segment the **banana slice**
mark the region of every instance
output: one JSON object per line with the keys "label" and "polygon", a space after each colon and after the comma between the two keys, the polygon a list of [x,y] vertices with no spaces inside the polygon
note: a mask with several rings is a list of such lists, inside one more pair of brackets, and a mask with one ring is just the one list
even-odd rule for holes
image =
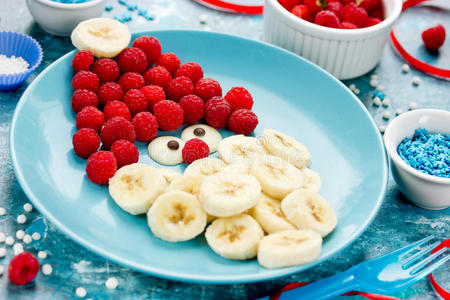
{"label": "banana slice", "polygon": [[109,192],[114,201],[124,210],[131,214],[135,215],[139,214],[146,213],[156,198],[165,191],[166,182],[162,175],[158,171],[157,169],[149,165],[135,163],[130,165],[125,166],[119,169],[109,181]]}
{"label": "banana slice", "polygon": [[257,203],[261,189],[259,182],[252,175],[223,173],[217,173],[206,178],[200,188],[200,201],[204,210],[211,215],[219,217],[226,217],[239,214],[251,208]]}
{"label": "banana slice", "polygon": [[157,168],[158,172],[162,175],[165,180],[166,184],[166,189],[167,189],[173,180],[177,178],[182,176],[183,175],[179,172],[169,168]]}
{"label": "banana slice", "polygon": [[310,230],[286,230],[265,236],[261,241],[259,245],[257,256],[259,264],[266,268],[279,268],[305,264],[316,260],[320,255],[322,243],[322,237],[317,233]]}
{"label": "banana slice", "polygon": [[321,184],[321,180],[320,175],[316,172],[308,168],[304,168],[302,169],[301,169],[303,176],[303,182],[302,189],[310,190],[317,193],[320,191]]}
{"label": "banana slice", "polygon": [[127,47],[131,39],[131,35],[127,26],[116,20],[109,18],[92,18],[94,19],[89,19],[78,24],[72,32],[71,37],[72,44],[79,50],[90,50],[96,58],[112,58],[118,55],[121,51]]}
{"label": "banana slice", "polygon": [[234,162],[244,163],[248,164],[252,161],[259,155],[268,153],[265,150],[261,145],[258,139],[242,135],[235,135],[224,139],[220,142],[217,151],[220,157],[225,163],[230,164]]}
{"label": "banana slice", "polygon": [[148,212],[147,217],[149,227],[155,236],[163,240],[171,242],[186,241],[194,238],[204,231],[206,224],[206,215],[202,209],[200,203],[193,195],[180,191],[169,191],[158,197]]}
{"label": "banana slice", "polygon": [[157,162],[166,165],[175,165],[183,162],[182,151],[184,146],[184,142],[180,139],[176,137],[168,136],[160,136],[151,141],[148,147],[148,151],[151,158]]}
{"label": "banana slice", "polygon": [[281,199],[294,190],[302,187],[303,181],[303,177],[302,172],[288,162],[278,157],[270,155],[265,155],[259,157],[253,164],[251,168],[251,174],[257,178],[261,184],[264,193],[277,199]]}
{"label": "banana slice", "polygon": [[221,171],[224,172],[232,173],[245,174],[250,174],[250,166],[249,164],[233,163],[228,165]]}
{"label": "banana slice", "polygon": [[185,175],[206,175],[204,176],[212,175],[221,171],[225,168],[226,164],[221,160],[216,158],[208,157],[204,157],[206,158],[199,159],[193,162],[185,169],[184,174]]}
{"label": "banana slice", "polygon": [[202,175],[184,175],[174,179],[169,186],[168,190],[176,190],[183,191],[189,193],[193,195],[197,198],[199,198],[200,190],[200,188],[206,176]]}
{"label": "banana slice", "polygon": [[210,153],[216,152],[218,145],[222,139],[221,133],[214,128],[210,126],[202,124],[195,124],[184,129],[181,134],[181,139],[186,142],[191,139],[196,138],[203,140],[209,147]]}
{"label": "banana slice", "polygon": [[275,130],[271,129],[267,129],[263,131],[261,139],[261,143],[271,155],[277,156],[289,162],[298,168],[302,168],[307,166],[310,162],[311,156],[308,148],[293,138],[285,134]]}
{"label": "banana slice", "polygon": [[261,193],[260,199],[256,205],[250,210],[250,214],[261,226],[265,232],[269,234],[281,231],[292,229],[296,229],[294,225],[289,222],[281,210],[281,205],[280,201],[274,199],[268,196],[263,193]]}
{"label": "banana slice", "polygon": [[323,238],[336,228],[337,221],[337,217],[330,204],[317,193],[307,190],[300,189],[291,193],[282,200],[281,205],[282,211],[290,222],[300,229],[309,229],[317,231]]}
{"label": "banana slice", "polygon": [[259,243],[264,235],[263,231],[257,222],[251,217],[245,214],[241,214],[236,216],[225,218],[219,218],[213,221],[206,231],[205,236],[207,242],[214,252],[223,257],[235,260],[244,260],[254,258],[257,253]]}

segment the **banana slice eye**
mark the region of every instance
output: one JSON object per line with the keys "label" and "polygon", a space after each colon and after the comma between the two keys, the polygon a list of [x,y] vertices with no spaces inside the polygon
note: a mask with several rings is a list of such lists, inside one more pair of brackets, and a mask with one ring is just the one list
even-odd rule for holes
{"label": "banana slice eye", "polygon": [[222,139],[221,133],[214,128],[210,126],[202,124],[198,124],[187,127],[183,130],[181,134],[181,139],[185,142],[191,139],[196,138],[203,140],[208,146],[211,154],[212,153],[216,152],[219,144]]}

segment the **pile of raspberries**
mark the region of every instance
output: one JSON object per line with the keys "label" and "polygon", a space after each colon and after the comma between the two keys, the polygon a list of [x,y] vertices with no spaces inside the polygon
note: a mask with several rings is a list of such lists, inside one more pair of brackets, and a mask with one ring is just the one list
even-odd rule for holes
{"label": "pile of raspberries", "polygon": [[[134,41],[131,47],[124,49],[115,59],[105,58],[95,59],[92,53],[86,50],[78,51],[71,62],[75,74],[71,80],[74,91],[72,98],[72,108],[76,115],[76,126],[78,130],[73,136],[74,151],[79,157],[88,158],[86,169],[88,179],[97,184],[107,184],[118,168],[138,161],[139,153],[134,141],[149,142],[156,137],[158,130],[169,131],[177,130],[182,124],[191,125],[203,120],[212,127],[219,129],[227,127],[236,134],[250,134],[258,124],[258,119],[255,113],[251,111],[253,104],[253,97],[244,87],[232,87],[223,98],[222,88],[216,80],[204,77],[202,68],[198,63],[190,62],[182,63],[175,53],[161,53],[161,44],[156,38],[149,36],[141,36]],[[101,145],[102,151],[98,151]]]}
{"label": "pile of raspberries", "polygon": [[382,0],[278,0],[282,6],[296,16],[307,21],[323,26],[342,29],[355,29],[373,26],[381,22],[384,18]]}

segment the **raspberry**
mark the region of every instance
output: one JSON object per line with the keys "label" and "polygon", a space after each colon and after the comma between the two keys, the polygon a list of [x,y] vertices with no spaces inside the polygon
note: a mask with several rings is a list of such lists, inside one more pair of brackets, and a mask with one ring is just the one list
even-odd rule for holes
{"label": "raspberry", "polygon": [[166,89],[168,98],[174,101],[178,101],[179,100],[183,97],[194,93],[194,86],[192,82],[189,78],[185,76],[180,76],[182,77],[177,77],[172,80]]}
{"label": "raspberry", "polygon": [[84,158],[88,158],[91,154],[97,151],[100,146],[101,141],[99,136],[96,131],[91,128],[82,128],[73,135],[72,142],[74,148],[74,152],[80,157]]}
{"label": "raspberry", "polygon": [[209,146],[202,140],[197,138],[193,138],[193,139],[188,140],[185,144],[182,150],[182,155],[184,162],[188,163],[189,164],[196,160],[203,158],[208,157],[209,153]]}
{"label": "raspberry", "polygon": [[90,71],[86,71],[82,70],[75,74],[75,75],[72,80],[72,85],[75,90],[80,89],[88,89],[94,91],[92,92],[97,92],[99,85],[100,82],[98,76],[94,73]]}
{"label": "raspberry", "polygon": [[159,129],[166,131],[170,131],[178,129],[183,123],[184,118],[184,114],[183,110],[179,104],[173,101],[169,100],[160,101],[154,105],[154,115],[158,123]]}
{"label": "raspberry", "polygon": [[105,105],[110,101],[117,101],[115,100],[121,101],[123,98],[124,93],[123,89],[120,84],[113,82],[107,82],[103,84],[99,87],[98,94],[99,102]]}
{"label": "raspberry", "polygon": [[103,125],[105,121],[103,112],[102,112],[95,107],[91,106],[90,106],[83,108],[76,116],[76,125],[77,129],[86,128],[91,128],[98,132],[99,132]]}
{"label": "raspberry", "polygon": [[74,71],[77,72],[81,70],[83,70],[88,71],[91,65],[94,61],[94,57],[91,51],[85,50],[81,50],[76,53],[72,61],[72,66]]}
{"label": "raspberry", "polygon": [[131,113],[134,115],[139,112],[148,110],[149,104],[149,100],[148,102],[147,98],[144,93],[136,89],[131,89],[125,94],[124,98],[124,102],[128,107]]}
{"label": "raspberry", "polygon": [[180,66],[181,62],[179,58],[173,53],[162,53],[156,62],[156,66],[161,66],[165,68],[173,75],[177,70]]}
{"label": "raspberry", "polygon": [[351,23],[347,22],[341,22],[339,28],[342,29],[357,29],[359,28],[355,25]]}
{"label": "raspberry", "polygon": [[354,3],[353,2],[344,6],[342,10],[342,15],[343,21],[352,23],[357,26],[358,26],[358,28],[364,27],[367,22],[368,16],[367,11],[363,8],[359,7]]}
{"label": "raspberry", "polygon": [[239,109],[247,109],[251,110],[253,105],[253,99],[251,95],[248,91],[248,90],[243,87],[234,87],[228,91],[224,98],[230,104],[232,112],[233,112]]}
{"label": "raspberry", "polygon": [[179,67],[175,74],[175,77],[185,76],[189,78],[195,84],[199,79],[203,78],[203,71],[201,67],[198,63],[192,62],[189,62],[185,63]]}
{"label": "raspberry", "polygon": [[119,168],[123,166],[128,165],[135,163],[137,163],[139,158],[139,154],[138,147],[132,143],[126,140],[116,140],[111,147],[111,151],[116,159],[117,163],[117,167]]}
{"label": "raspberry", "polygon": [[156,85],[165,88],[168,86],[172,79],[172,77],[169,71],[163,67],[161,66],[157,66],[147,70],[144,74],[145,81],[147,85]]}
{"label": "raspberry", "polygon": [[147,59],[145,52],[142,49],[135,47],[134,47],[124,49],[118,56],[117,61],[122,72],[129,72],[144,73],[148,66]]}
{"label": "raspberry", "polygon": [[113,117],[106,122],[101,131],[100,135],[102,143],[104,148],[109,149],[114,142],[121,139],[127,140],[134,143],[136,137],[134,128],[131,122],[122,117]]}
{"label": "raspberry", "polygon": [[150,111],[153,111],[154,104],[158,102],[166,99],[166,96],[163,88],[159,86],[153,85],[149,85],[140,89],[140,90],[146,97],[149,103],[149,107],[148,107]]}
{"label": "raspberry", "polygon": [[320,11],[316,16],[314,22],[315,24],[332,28],[339,28],[339,23],[340,23],[338,18],[333,12],[326,10],[322,11]]}
{"label": "raspberry", "polygon": [[303,5],[297,5],[292,8],[291,13],[299,18],[303,19],[307,21],[312,22],[313,20],[313,18],[307,6],[302,4]]}
{"label": "raspberry", "polygon": [[206,101],[215,96],[222,96],[222,90],[220,85],[216,80],[209,78],[201,78],[195,85],[195,95],[199,96],[201,98],[205,101]]}
{"label": "raspberry", "polygon": [[131,114],[129,110],[127,105],[123,102],[115,100],[111,101],[109,101],[105,106],[103,110],[105,119],[105,122],[114,117],[122,117],[128,120],[129,121],[131,121]]}
{"label": "raspberry", "polygon": [[87,106],[92,106],[97,107],[99,102],[96,94],[90,90],[84,89],[79,89],[74,91],[72,98],[72,107],[73,111],[77,113]]}
{"label": "raspberry", "polygon": [[225,127],[227,123],[229,117],[231,113],[231,106],[226,100],[219,96],[215,96],[208,100],[205,104],[205,118],[208,124],[216,129],[220,129]]}
{"label": "raspberry", "polygon": [[333,2],[328,2],[327,10],[328,10],[332,12],[337,16],[340,21],[342,17],[342,13],[343,5],[341,2],[337,1]]}
{"label": "raspberry", "polygon": [[359,2],[358,6],[365,9],[367,11],[369,8],[371,4],[372,0],[359,0]]}
{"label": "raspberry", "polygon": [[446,36],[446,32],[444,27],[440,24],[438,25],[430,28],[426,30],[422,33],[422,38],[425,45],[427,49],[434,50],[438,50],[443,44],[445,40]]}
{"label": "raspberry", "polygon": [[121,86],[125,92],[131,89],[139,89],[145,86],[145,81],[142,75],[134,72],[126,72],[128,73],[124,73],[119,79],[118,82]]}
{"label": "raspberry", "polygon": [[119,78],[120,74],[120,70],[118,65],[114,60],[107,58],[103,58],[95,61],[92,66],[91,71],[96,74],[97,74],[101,82],[104,82],[115,81]]}
{"label": "raspberry", "polygon": [[228,128],[232,131],[237,134],[242,134],[246,135],[251,133],[255,129],[258,124],[258,119],[255,113],[247,109],[241,109],[232,113],[228,121]]}
{"label": "raspberry", "polygon": [[182,98],[179,102],[179,104],[182,108],[184,112],[184,124],[191,125],[196,123],[202,119],[204,115],[204,104],[203,100],[199,97],[195,95],[187,95]]}
{"label": "raspberry", "polygon": [[382,20],[378,18],[369,17],[366,22],[365,27],[368,27],[373,26],[382,22]]}
{"label": "raspberry", "polygon": [[321,2],[318,0],[304,0],[304,4],[308,7],[311,14],[314,15],[321,11],[322,9]]}
{"label": "raspberry", "polygon": [[370,17],[377,18],[378,18],[382,20],[384,19],[384,12],[382,8],[378,9],[377,9],[370,11]]}
{"label": "raspberry", "polygon": [[86,166],[86,171],[88,179],[92,182],[99,185],[108,184],[109,180],[115,173],[117,169],[117,161],[113,153],[109,151],[99,151],[94,153],[88,158]]}
{"label": "raspberry", "polygon": [[279,0],[279,2],[283,7],[289,11],[291,11],[294,7],[295,6],[300,4],[300,0]]}
{"label": "raspberry", "polygon": [[29,283],[34,280],[37,275],[39,271],[39,262],[33,254],[29,252],[22,252],[11,259],[8,268],[8,277],[11,282],[17,285],[24,285]]}
{"label": "raspberry", "polygon": [[159,41],[155,37],[147,36],[142,36],[138,38],[133,42],[133,47],[136,47],[141,49],[145,52],[147,59],[148,65],[153,65],[157,60],[161,54],[161,45]]}
{"label": "raspberry", "polygon": [[132,123],[135,129],[136,135],[136,140],[143,142],[148,142],[154,139],[156,136],[158,128],[158,124],[155,117],[149,112],[140,112],[133,117]]}
{"label": "raspberry", "polygon": [[[370,0],[369,3],[368,7],[367,8],[368,12],[370,10],[374,10],[381,9],[379,10],[383,11],[382,6],[382,1],[380,0]],[[382,16],[381,18],[383,18]]]}

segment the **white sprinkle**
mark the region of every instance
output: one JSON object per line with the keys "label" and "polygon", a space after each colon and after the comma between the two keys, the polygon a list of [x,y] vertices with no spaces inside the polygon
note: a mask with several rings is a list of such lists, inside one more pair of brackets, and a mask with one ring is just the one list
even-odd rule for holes
{"label": "white sprinkle", "polygon": [[374,99],[373,97],[373,105],[378,106],[382,105],[381,104],[381,99],[379,97],[375,97]]}
{"label": "white sprinkle", "polygon": [[354,84],[350,84],[349,87],[350,90],[354,91],[356,89],[356,85]]}
{"label": "white sprinkle", "polygon": [[4,266],[2,265],[0,265],[0,276],[2,276],[4,272]]}
{"label": "white sprinkle", "polygon": [[10,236],[7,236],[5,240],[5,243],[10,246],[14,244],[14,238]]}
{"label": "white sprinkle", "polygon": [[382,119],[389,120],[390,118],[390,112],[389,111],[385,111],[382,116],[384,118]]}
{"label": "white sprinkle", "polygon": [[396,111],[396,114],[397,116],[403,113],[403,110],[400,108],[399,107]]}
{"label": "white sprinkle", "polygon": [[106,280],[105,285],[108,289],[115,289],[118,285],[118,281],[115,277],[111,277]]}
{"label": "white sprinkle", "polygon": [[385,87],[384,86],[380,84],[381,85],[377,85],[376,89],[380,91],[384,91],[385,89]]}
{"label": "white sprinkle", "polygon": [[0,208],[0,216],[2,216],[6,214],[6,212],[5,208],[1,207]]}
{"label": "white sprinkle", "polygon": [[13,246],[14,255],[17,255],[23,252],[24,251],[23,246],[21,243],[15,243]]}
{"label": "white sprinkle", "polygon": [[386,126],[384,125],[380,125],[379,127],[379,131],[382,133],[384,133],[386,129]]}
{"label": "white sprinkle", "polygon": [[408,73],[410,70],[410,66],[407,64],[403,64],[401,68],[402,72],[404,73]]}
{"label": "white sprinkle", "polygon": [[30,203],[26,203],[23,205],[23,209],[27,212],[31,212],[33,208],[33,207]]}
{"label": "white sprinkle", "polygon": [[420,79],[418,76],[414,76],[412,79],[412,84],[416,86],[420,85],[421,80]]}
{"label": "white sprinkle", "polygon": [[45,259],[47,257],[47,253],[44,251],[39,251],[38,253],[38,257],[41,259]]}
{"label": "white sprinkle", "polygon": [[208,18],[207,15],[203,15],[205,14],[199,16],[199,20],[200,24],[204,24],[203,25],[207,23]]}
{"label": "white sprinkle", "polygon": [[45,275],[49,275],[51,274],[53,270],[51,265],[49,264],[43,264],[42,267],[42,273]]}
{"label": "white sprinkle", "polygon": [[390,103],[390,99],[386,97],[386,99],[385,97],[382,101],[382,105],[386,107],[388,107]]}
{"label": "white sprinkle", "polygon": [[371,75],[370,79],[373,80],[378,80],[378,75],[376,74],[372,74],[374,75]]}
{"label": "white sprinkle", "polygon": [[408,105],[409,110],[413,110],[417,109],[418,106],[416,102],[410,102]]}
{"label": "white sprinkle", "polygon": [[6,256],[6,248],[5,247],[1,247],[0,250],[0,258],[2,258]]}
{"label": "white sprinkle", "polygon": [[27,220],[26,216],[24,214],[20,214],[19,216],[18,214],[17,221],[19,224],[24,224]]}
{"label": "white sprinkle", "polygon": [[372,87],[377,87],[378,83],[378,81],[376,80],[372,80],[374,79],[370,80],[369,85]]}
{"label": "white sprinkle", "polygon": [[30,244],[32,241],[32,237],[28,234],[26,234],[23,238],[23,242],[26,244]]}
{"label": "white sprinkle", "polygon": [[25,232],[22,230],[18,230],[16,233],[16,237],[18,240],[22,240],[25,235]]}
{"label": "white sprinkle", "polygon": [[353,92],[357,95],[359,95],[360,94],[360,90],[356,88]]}
{"label": "white sprinkle", "polygon": [[85,288],[81,287],[78,287],[75,292],[77,297],[82,298],[84,298],[87,294],[87,290],[86,292]]}
{"label": "white sprinkle", "polygon": [[41,237],[40,233],[36,232],[35,231],[32,235],[32,239],[35,240],[39,240]]}
{"label": "white sprinkle", "polygon": [[6,237],[5,233],[1,232],[0,233],[0,243],[3,243],[4,242]]}
{"label": "white sprinkle", "polygon": [[21,57],[11,56],[11,57],[1,54],[0,57],[0,74],[13,74],[25,72],[29,67],[29,66],[28,62]]}

